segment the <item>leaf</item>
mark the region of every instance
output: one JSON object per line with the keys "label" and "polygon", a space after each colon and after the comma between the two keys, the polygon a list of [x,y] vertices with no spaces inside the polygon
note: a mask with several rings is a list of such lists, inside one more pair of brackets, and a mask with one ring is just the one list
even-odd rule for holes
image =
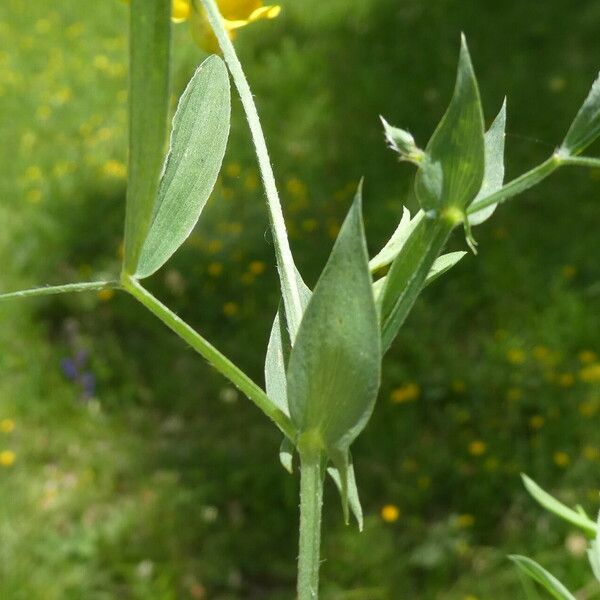
{"label": "leaf", "polygon": [[484,122],[478,87],[464,35],[461,39],[461,46],[455,90],[451,103],[425,149],[425,156],[416,176],[415,191],[421,207],[425,211],[440,211],[450,209],[457,209],[462,213],[479,191],[483,180],[485,156],[484,145]]}
{"label": "leaf", "polygon": [[295,448],[293,443],[286,437],[284,437],[281,443],[279,453],[279,458],[281,463],[285,470],[292,474],[293,474],[293,460]]}
{"label": "leaf", "polygon": [[389,240],[381,251],[369,261],[369,266],[372,273],[383,267],[391,263],[401,250],[409,235],[423,217],[423,211],[418,211],[412,219],[411,219],[409,210],[404,206],[401,221]]}
{"label": "leaf", "polygon": [[214,186],[220,170],[228,139],[230,120],[230,90],[227,70],[222,60],[216,56],[211,56],[202,63],[193,76],[181,97],[174,117],[169,152],[167,156],[150,227],[142,249],[136,272],[136,277],[143,278],[149,276],[161,267],[188,237],[196,224]]}
{"label": "leaf", "polygon": [[596,531],[596,523],[590,519],[576,511],[566,506],[541,488],[531,479],[526,474],[521,474],[522,479],[527,490],[538,503],[550,512],[558,516],[564,520],[576,526],[581,528],[588,533],[595,535]]}
{"label": "leaf", "polygon": [[[431,268],[424,283],[423,288],[432,283],[458,263],[468,252],[462,251],[457,251],[440,256],[436,259]],[[374,295],[377,303],[385,284],[386,277],[382,277],[373,284]]]}
{"label": "leaf", "polygon": [[[286,373],[289,356],[291,349],[291,341],[283,307],[281,302],[272,325],[264,366],[266,392],[270,399],[289,417],[289,408],[287,398],[287,388]],[[296,276],[302,309],[306,309],[312,293],[301,277],[300,273],[296,270]]]}
{"label": "leaf", "polygon": [[[270,333],[265,363],[265,379],[267,395],[285,414],[289,416],[289,410],[287,398],[286,379],[287,365],[291,348],[291,343],[283,309],[281,302]],[[348,484],[347,489],[350,509],[353,513],[362,532],[363,524],[363,515],[356,484],[352,462],[350,462],[348,474]],[[293,473],[293,457],[296,446],[287,438],[283,438],[280,448],[279,457],[282,465],[288,472]],[[312,293],[303,280],[300,274],[296,273],[302,308],[305,310]],[[342,487],[340,474],[335,466],[331,466],[326,470],[335,482],[338,489],[342,494]]]}
{"label": "leaf", "polygon": [[[345,485],[342,480],[342,476],[337,466],[332,465],[327,468],[328,473],[334,481],[342,499],[342,508],[349,506],[358,524],[359,531],[363,532],[364,523],[362,507],[360,502],[351,453],[348,453],[348,458],[347,479]],[[348,520],[345,514],[346,524]]]}
{"label": "leaf", "polygon": [[159,181],[165,146],[169,105],[169,76],[170,72],[171,0],[132,0],[130,14],[129,153],[129,161],[125,231],[124,269],[128,274],[135,271],[142,245],[146,236],[151,219]]}
{"label": "leaf", "polygon": [[580,153],[600,136],[600,73],[593,84],[587,97],[572,123],[561,146],[561,152],[572,155],[576,155]]}
{"label": "leaf", "polygon": [[382,351],[387,351],[415,302],[424,285],[434,263],[444,246],[453,228],[453,224],[444,219],[432,218],[426,214],[409,235],[400,252],[396,257],[393,262],[380,294],[378,303],[381,323]]}
{"label": "leaf", "polygon": [[588,550],[588,558],[592,568],[595,578],[600,582],[600,513],[597,522],[597,530],[595,539],[591,541],[590,546]]}
{"label": "leaf", "polygon": [[575,596],[572,595],[562,583],[535,561],[524,556],[512,555],[508,557],[510,558],[522,572],[538,583],[552,595],[556,600],[576,600]]}
{"label": "leaf", "polygon": [[372,412],[380,382],[381,357],[379,328],[373,296],[361,210],[361,192],[360,187],[305,312],[290,356],[287,374],[287,391],[291,419],[299,434],[298,445],[299,451],[324,451],[333,459],[331,453],[344,451],[364,428]]}
{"label": "leaf", "polygon": [[[501,189],[503,184],[505,171],[504,161],[505,145],[506,110],[506,99],[505,99],[499,113],[485,135],[485,167],[483,180],[481,188],[473,203],[488,196]],[[470,225],[475,226],[484,222],[492,215],[498,204],[494,204],[475,213],[470,214],[468,218]]]}

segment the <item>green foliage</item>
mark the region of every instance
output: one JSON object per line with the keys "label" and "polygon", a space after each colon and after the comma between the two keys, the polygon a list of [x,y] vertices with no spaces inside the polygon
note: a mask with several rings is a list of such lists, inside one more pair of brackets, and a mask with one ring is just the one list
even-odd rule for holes
{"label": "green foliage", "polygon": [[600,136],[600,74],[592,86],[592,87],[587,97],[571,125],[561,146],[561,152],[570,155],[576,155],[580,153],[592,143]]}
{"label": "green foliage", "polygon": [[453,97],[447,110],[427,145],[423,160],[415,180],[415,191],[422,209],[426,211],[450,211],[454,209],[461,214],[475,197],[482,184],[485,163],[483,114],[477,82],[464,35],[461,40],[461,46],[456,84]]}
{"label": "green foliage", "polygon": [[139,255],[151,221],[164,153],[169,96],[170,72],[171,0],[131,0],[130,35],[131,41],[130,45],[129,134],[129,166],[126,213],[124,270],[130,274],[135,271]]}
{"label": "green foliage", "polygon": [[[506,98],[499,113],[485,135],[485,166],[483,179],[481,187],[473,202],[475,203],[480,199],[487,197],[499,190],[503,185],[505,170],[504,160],[505,140],[506,118]],[[474,226],[482,223],[488,219],[494,212],[497,205],[493,204],[478,212],[471,214],[468,218],[470,225]]]}
{"label": "green foliage", "polygon": [[597,528],[596,524],[584,514],[569,508],[541,488],[530,478],[522,474],[523,483],[530,494],[536,501],[550,512],[558,516],[564,520],[582,529],[587,533],[592,535],[596,533]]}
{"label": "green foliage", "polygon": [[295,344],[290,355],[287,376],[287,391],[291,418],[299,434],[298,445],[301,454],[306,450],[324,452],[339,466],[340,454],[346,454],[350,445],[366,424],[372,412],[379,385],[380,369],[380,347],[378,322],[374,301],[361,213],[361,194],[360,188],[304,314]]}
{"label": "green foliage", "polygon": [[511,555],[510,558],[523,573],[538,583],[545,589],[557,600],[576,600],[574,596],[567,590],[563,584],[550,573],[542,567],[536,562],[526,557],[517,555]]}
{"label": "green foliage", "polygon": [[382,351],[387,351],[395,338],[422,289],[434,263],[445,244],[453,228],[453,224],[443,219],[423,215],[407,238],[392,264],[380,294],[378,306],[380,315],[382,336]]}
{"label": "green foliage", "polygon": [[161,267],[188,237],[196,224],[214,186],[220,170],[228,139],[230,118],[230,94],[228,73],[222,59],[213,55],[200,65],[182,95],[174,118],[169,152],[167,156],[147,236],[144,242],[136,271],[136,277],[143,278],[149,276]]}

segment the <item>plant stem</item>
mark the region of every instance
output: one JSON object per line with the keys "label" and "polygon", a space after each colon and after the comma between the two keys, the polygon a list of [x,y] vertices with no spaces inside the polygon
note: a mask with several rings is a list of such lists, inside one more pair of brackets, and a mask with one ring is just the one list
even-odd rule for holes
{"label": "plant stem", "polygon": [[581,166],[595,168],[600,168],[600,158],[588,157],[572,156],[562,158],[562,162],[564,165]]}
{"label": "plant stem", "polygon": [[301,479],[300,486],[300,528],[297,589],[298,600],[316,600],[318,595],[321,526],[323,495],[323,475],[322,458],[319,453],[301,453],[300,458],[301,463],[300,472]]}
{"label": "plant stem", "polygon": [[95,282],[89,282],[69,284],[54,286],[48,286],[36,288],[17,291],[4,294],[0,294],[0,301],[5,300],[40,296],[55,295],[65,293],[92,291],[98,291],[106,289],[116,289],[120,287],[120,281],[99,281]]}
{"label": "plant stem", "polygon": [[140,252],[149,227],[159,183],[159,177],[164,158],[167,129],[169,98],[171,16],[171,0],[131,0],[130,13],[130,38],[129,43],[130,57],[129,98],[129,160],[125,228],[124,272],[135,273]]}
{"label": "plant stem", "polygon": [[205,339],[197,332],[163,304],[133,278],[124,275],[122,282],[123,288],[128,292],[203,357],[218,371],[228,379],[274,422],[289,439],[293,440],[295,436],[295,430],[290,420],[268,397],[265,392],[231,361]]}
{"label": "plant stem", "polygon": [[245,112],[255,147],[266,195],[271,229],[273,233],[276,257],[286,315],[291,338],[293,344],[302,316],[302,308],[296,276],[296,269],[289,243],[279,197],[265,139],[252,93],[232,43],[223,24],[223,19],[214,0],[201,0],[206,12],[211,26],[216,36],[237,89]]}
{"label": "plant stem", "polygon": [[508,183],[494,193],[470,205],[467,210],[468,215],[472,214],[482,209],[495,204],[499,204],[512,197],[532,187],[540,182],[565,163],[565,159],[557,154],[552,154],[546,161]]}

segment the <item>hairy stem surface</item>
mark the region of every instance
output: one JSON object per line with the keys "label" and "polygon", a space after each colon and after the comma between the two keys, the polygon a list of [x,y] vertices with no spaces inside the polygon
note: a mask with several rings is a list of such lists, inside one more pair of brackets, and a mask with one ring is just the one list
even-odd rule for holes
{"label": "hairy stem surface", "polygon": [[253,140],[267,199],[271,229],[273,234],[276,257],[286,315],[293,343],[302,317],[302,309],[296,277],[296,270],[290,247],[278,193],[265,139],[252,93],[233,45],[226,31],[218,8],[214,0],[201,0],[207,14],[211,26],[216,36],[240,97],[247,119]]}
{"label": "hairy stem surface", "polygon": [[300,472],[301,477],[300,490],[300,528],[297,589],[298,600],[316,600],[318,596],[321,526],[323,495],[323,478],[322,457],[317,453],[301,453],[300,459],[301,463]]}

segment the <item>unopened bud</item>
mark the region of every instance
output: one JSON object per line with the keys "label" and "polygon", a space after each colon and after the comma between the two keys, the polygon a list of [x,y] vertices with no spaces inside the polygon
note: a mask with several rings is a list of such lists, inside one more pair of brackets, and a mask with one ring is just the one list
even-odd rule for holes
{"label": "unopened bud", "polygon": [[423,159],[424,153],[416,144],[413,135],[406,131],[392,126],[382,117],[380,117],[383,125],[386,139],[389,147],[400,155],[400,159],[412,162],[419,165]]}

